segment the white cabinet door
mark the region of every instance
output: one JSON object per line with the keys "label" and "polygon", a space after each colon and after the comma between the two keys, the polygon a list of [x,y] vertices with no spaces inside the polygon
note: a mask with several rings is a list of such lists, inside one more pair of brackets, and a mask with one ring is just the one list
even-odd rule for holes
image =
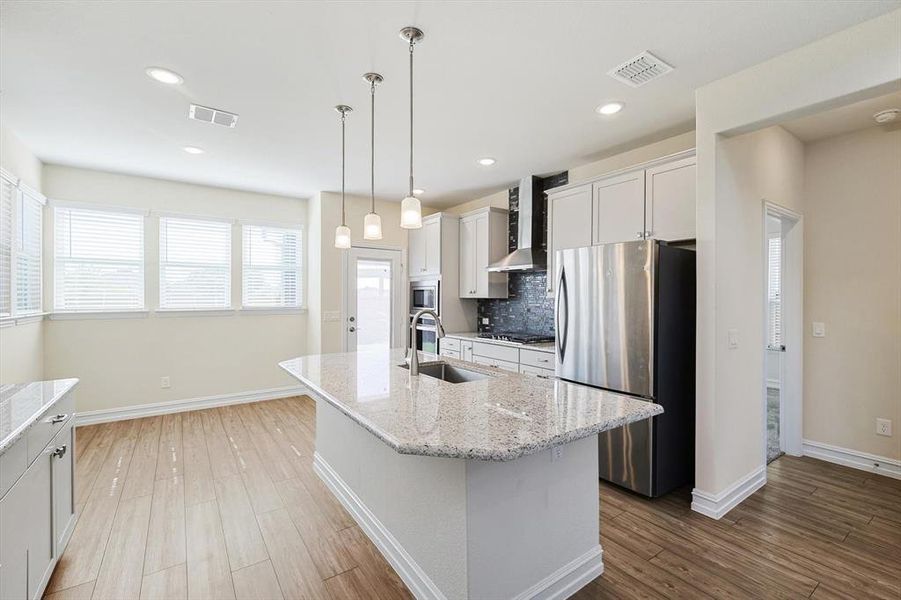
{"label": "white cabinet door", "polygon": [[31,500],[26,487],[20,483],[13,486],[0,502],[0,574],[0,598],[10,598],[21,599],[28,598],[28,546],[30,519],[22,517],[31,514]]}
{"label": "white cabinet door", "polygon": [[51,462],[52,473],[54,550],[54,556],[59,557],[64,549],[75,523],[74,487],[74,479],[75,431],[71,421],[56,436],[51,447],[57,451]]}
{"label": "white cabinet door", "polygon": [[548,266],[547,270],[548,278],[547,293],[552,296],[554,289],[554,264],[555,252],[561,249],[588,246],[592,245],[592,187],[589,183],[580,187],[567,190],[550,196],[549,200],[547,254]]}
{"label": "white cabinet door", "polygon": [[48,581],[54,559],[54,551],[52,523],[53,516],[51,472],[51,460],[55,460],[47,450],[39,455],[20,480],[14,487],[23,486],[28,498],[28,511],[22,514],[27,515],[28,525],[27,537],[28,559],[28,594],[34,599],[39,599],[42,586]]}
{"label": "white cabinet door", "polygon": [[411,278],[423,275],[425,271],[425,247],[424,228],[418,229],[410,229],[408,235],[408,274]]}
{"label": "white cabinet door", "polygon": [[594,229],[591,242],[596,245],[600,244],[629,241],[644,238],[645,171],[636,171],[607,179],[594,184]]}
{"label": "white cabinet door", "polygon": [[461,349],[460,351],[462,360],[469,362],[473,362],[473,342],[469,341],[461,341]]}
{"label": "white cabinet door", "polygon": [[477,228],[476,219],[472,218],[466,218],[461,220],[460,229],[460,269],[459,296],[462,298],[470,298],[475,296],[477,289],[476,264]]}
{"label": "white cabinet door", "polygon": [[487,268],[490,262],[489,253],[490,236],[489,227],[489,215],[485,214],[475,218],[475,253],[474,276],[475,284],[474,288],[476,297],[483,298],[489,297],[489,275]]}
{"label": "white cabinet door", "polygon": [[441,227],[440,218],[424,223],[421,230],[424,237],[425,255],[424,273],[430,275],[438,275],[441,271]]}
{"label": "white cabinet door", "polygon": [[646,237],[669,241],[691,239],[696,237],[696,197],[695,158],[691,157],[648,169],[646,173]]}

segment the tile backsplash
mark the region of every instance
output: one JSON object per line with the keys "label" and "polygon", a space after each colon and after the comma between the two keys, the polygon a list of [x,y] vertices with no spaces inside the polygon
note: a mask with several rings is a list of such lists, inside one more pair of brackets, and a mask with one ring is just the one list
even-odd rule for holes
{"label": "tile backsplash", "polygon": [[[546,297],[547,274],[544,270],[535,272],[509,273],[509,297],[505,299],[478,299],[478,327],[480,332],[520,332],[554,336],[554,300]],[[518,233],[518,187],[509,190],[509,248],[511,252],[516,249]],[[541,191],[568,183],[568,172],[563,172],[555,175],[538,179]],[[547,225],[547,205],[545,201],[544,208],[538,217],[542,222],[544,232]],[[542,236],[541,247],[546,249],[546,238]],[[489,324],[482,324],[485,317],[489,320]]]}

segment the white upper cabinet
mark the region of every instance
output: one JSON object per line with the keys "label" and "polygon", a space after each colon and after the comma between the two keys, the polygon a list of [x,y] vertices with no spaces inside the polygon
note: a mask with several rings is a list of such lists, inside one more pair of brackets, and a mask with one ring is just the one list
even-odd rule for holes
{"label": "white upper cabinet", "polygon": [[408,235],[408,274],[411,278],[423,275],[426,271],[425,264],[426,255],[425,238],[425,227],[417,229],[410,229]]}
{"label": "white upper cabinet", "polygon": [[692,239],[696,237],[696,177],[695,158],[691,157],[650,168],[645,171],[646,189],[646,237],[668,241]]}
{"label": "white upper cabinet", "polygon": [[547,293],[552,295],[554,288],[554,262],[556,250],[592,245],[592,186],[588,184],[582,186],[565,190],[558,193],[548,194],[547,278]]}
{"label": "white upper cabinet", "polygon": [[460,258],[459,297],[464,298],[508,298],[508,279],[506,274],[487,272],[488,265],[504,257],[508,252],[508,226],[507,211],[490,207],[462,215],[460,223]]}
{"label": "white upper cabinet", "polygon": [[593,245],[629,241],[644,238],[644,221],[645,177],[644,171],[636,171],[594,183],[594,213],[593,218],[594,230],[592,238]]}
{"label": "white upper cabinet", "polygon": [[408,273],[409,277],[436,276],[441,275],[441,219],[439,214],[423,218],[422,228],[409,230],[408,242],[409,246]]}

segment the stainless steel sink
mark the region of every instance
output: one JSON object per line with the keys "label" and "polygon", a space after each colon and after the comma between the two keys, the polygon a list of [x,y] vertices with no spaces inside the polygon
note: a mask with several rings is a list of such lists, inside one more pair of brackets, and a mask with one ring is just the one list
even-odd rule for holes
{"label": "stainless steel sink", "polygon": [[[487,374],[455,366],[445,363],[433,363],[419,366],[419,375],[424,375],[438,379],[450,383],[461,383],[481,380],[493,377],[492,375]],[[409,369],[409,365],[405,364],[401,367]]]}

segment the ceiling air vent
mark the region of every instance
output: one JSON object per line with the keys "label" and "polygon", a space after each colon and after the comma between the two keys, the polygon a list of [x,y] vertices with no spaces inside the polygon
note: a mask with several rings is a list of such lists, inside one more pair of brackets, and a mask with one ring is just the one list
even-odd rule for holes
{"label": "ceiling air vent", "polygon": [[648,51],[646,51],[608,72],[610,76],[632,87],[639,87],[650,81],[673,71],[673,67],[669,65]]}
{"label": "ceiling air vent", "polygon": [[221,110],[194,104],[191,103],[188,117],[191,119],[223,126],[230,128],[235,128],[239,115]]}

